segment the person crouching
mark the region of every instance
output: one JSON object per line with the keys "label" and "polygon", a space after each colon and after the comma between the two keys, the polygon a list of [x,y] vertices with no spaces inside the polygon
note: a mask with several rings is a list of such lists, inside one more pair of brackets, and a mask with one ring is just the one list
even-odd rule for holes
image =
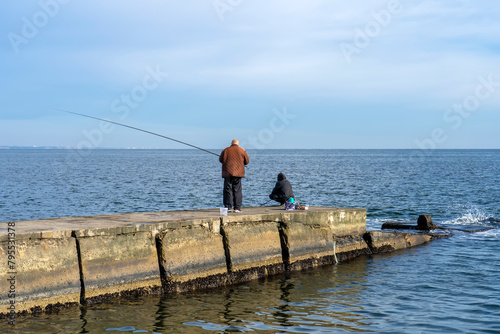
{"label": "person crouching", "polygon": [[282,205],[290,198],[294,198],[294,196],[291,184],[286,178],[285,174],[281,172],[282,173],[279,173],[277,177],[277,181],[274,188],[269,196],[270,199],[276,201]]}

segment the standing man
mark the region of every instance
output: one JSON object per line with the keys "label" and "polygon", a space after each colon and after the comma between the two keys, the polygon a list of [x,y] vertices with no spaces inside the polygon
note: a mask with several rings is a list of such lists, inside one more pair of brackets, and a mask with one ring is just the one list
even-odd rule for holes
{"label": "standing man", "polygon": [[234,212],[241,212],[242,198],[242,189],[241,178],[245,176],[245,167],[249,162],[249,158],[247,152],[243,148],[239,147],[239,140],[233,139],[230,147],[225,148],[219,156],[219,160],[222,164],[222,176],[224,179],[223,200],[224,206],[230,210],[234,207]]}

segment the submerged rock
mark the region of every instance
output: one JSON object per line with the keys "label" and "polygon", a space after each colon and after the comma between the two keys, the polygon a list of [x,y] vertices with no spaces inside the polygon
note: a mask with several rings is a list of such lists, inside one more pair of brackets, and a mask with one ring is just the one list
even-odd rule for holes
{"label": "submerged rock", "polygon": [[462,232],[471,233],[484,232],[493,229],[493,227],[466,226],[460,229],[455,227],[447,226],[444,227],[436,225],[432,220],[431,215],[420,215],[417,221],[417,225],[412,225],[411,223],[401,222],[387,222],[382,225],[381,229],[408,230],[429,231],[440,230],[444,230],[449,232],[454,231],[458,231]]}
{"label": "submerged rock", "polygon": [[411,225],[411,223],[391,222],[387,222],[382,225],[382,229],[399,229],[420,230],[424,230],[429,231],[427,230],[443,229],[434,223],[433,223],[432,219],[430,215],[420,215],[417,221],[417,225]]}

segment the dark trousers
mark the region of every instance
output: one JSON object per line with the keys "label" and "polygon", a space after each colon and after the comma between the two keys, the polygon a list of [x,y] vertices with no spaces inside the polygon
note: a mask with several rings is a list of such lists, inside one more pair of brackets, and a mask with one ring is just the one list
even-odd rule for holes
{"label": "dark trousers", "polygon": [[280,205],[286,204],[284,203],[288,200],[283,197],[275,194],[269,196],[270,198],[271,199],[280,203]]}
{"label": "dark trousers", "polygon": [[240,210],[242,205],[242,188],[241,177],[224,177],[223,201],[225,207],[229,209],[233,208],[233,206],[235,210]]}

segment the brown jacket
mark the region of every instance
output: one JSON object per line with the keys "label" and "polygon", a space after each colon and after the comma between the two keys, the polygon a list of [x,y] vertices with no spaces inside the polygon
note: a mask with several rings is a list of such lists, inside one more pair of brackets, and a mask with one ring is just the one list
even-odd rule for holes
{"label": "brown jacket", "polygon": [[234,177],[245,177],[245,167],[243,167],[249,163],[249,158],[247,152],[242,148],[237,145],[232,145],[232,146],[225,148],[219,156],[219,160],[222,164],[222,178],[233,176]]}

